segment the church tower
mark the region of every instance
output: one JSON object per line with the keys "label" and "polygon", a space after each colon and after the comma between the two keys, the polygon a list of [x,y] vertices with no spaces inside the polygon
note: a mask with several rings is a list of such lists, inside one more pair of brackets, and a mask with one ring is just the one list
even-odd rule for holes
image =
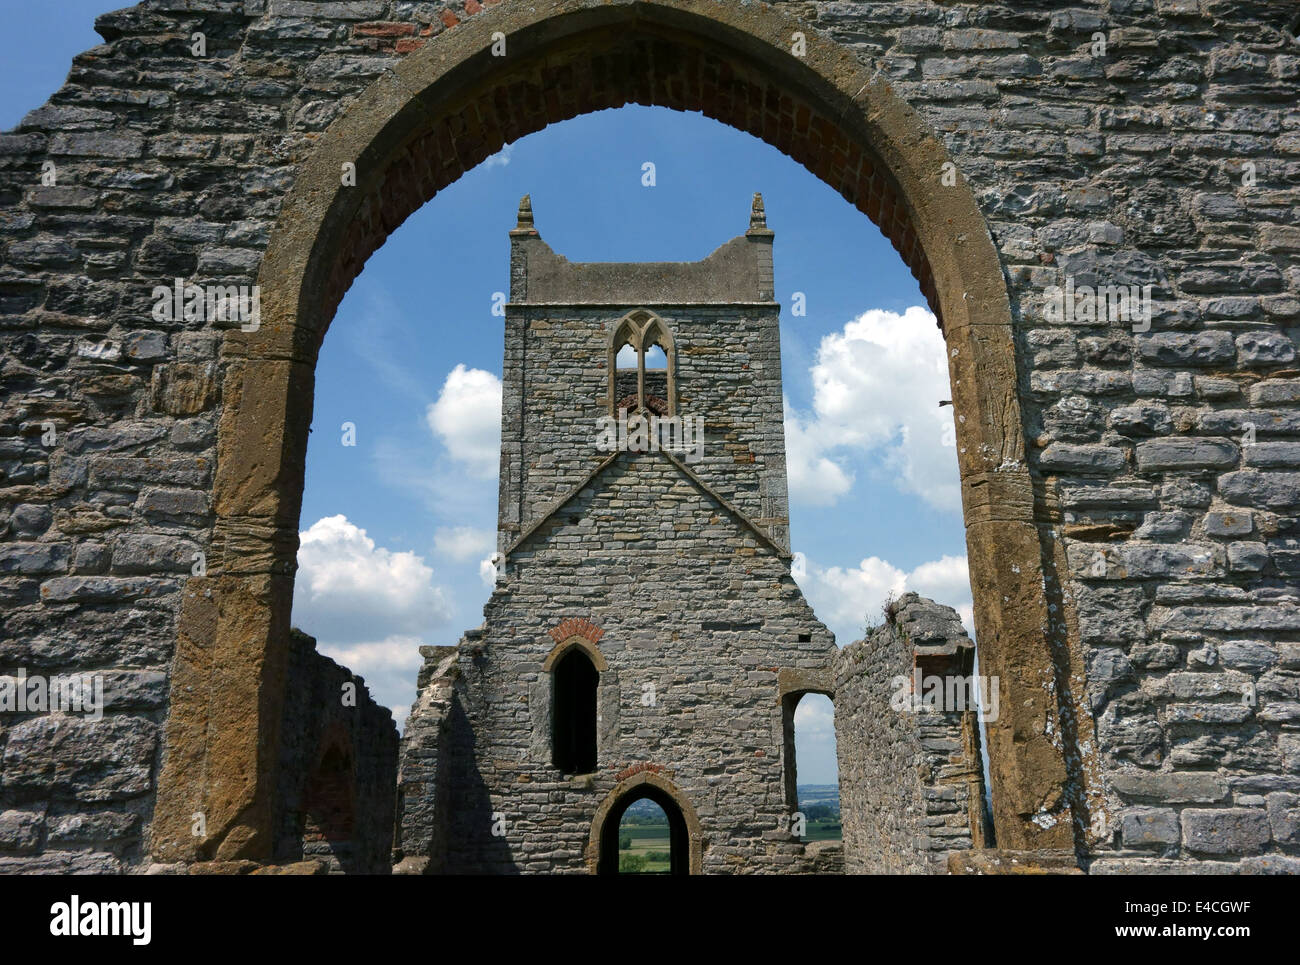
{"label": "church tower", "polygon": [[545,244],[526,196],[511,234],[510,295],[505,324],[497,580],[482,626],[453,647],[426,647],[418,697],[404,737],[398,852],[448,872],[616,871],[618,823],[629,804],[647,796],[670,816],[672,868],[677,873],[805,870],[804,846],[794,834],[793,706],[804,692],[829,690],[824,671],[835,649],[832,634],[816,619],[791,576],[779,332],[771,243],[761,196],[755,194],[747,231],[696,263],[572,263]]}

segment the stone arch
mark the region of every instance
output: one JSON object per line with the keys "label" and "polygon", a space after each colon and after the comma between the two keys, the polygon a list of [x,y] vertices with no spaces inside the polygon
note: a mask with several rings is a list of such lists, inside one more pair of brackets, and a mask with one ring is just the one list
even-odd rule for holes
{"label": "stone arch", "polygon": [[[664,320],[654,313],[643,309],[638,309],[625,316],[611,329],[612,333],[608,348],[609,395],[610,413],[615,416],[619,408],[626,407],[630,411],[643,405],[660,415],[672,415],[676,413],[676,387],[675,374],[676,348],[671,329]],[[645,384],[647,370],[645,362],[646,353],[653,344],[660,345],[666,357],[664,381],[665,399],[652,398]],[[637,376],[635,396],[625,391],[630,385],[620,387],[616,359],[619,351],[624,344],[630,345],[637,354]],[[623,405],[630,398],[635,398],[636,404],[632,406]]]}
{"label": "stone arch", "polygon": [[315,764],[304,792],[304,834],[331,843],[346,842],[351,839],[355,824],[354,775],[355,761],[350,738],[336,729],[322,739]]}
{"label": "stone arch", "polygon": [[609,670],[608,664],[596,643],[580,635],[575,634],[566,638],[554,646],[545,659],[542,666],[543,672],[551,672],[560,659],[573,647],[578,647],[584,651],[597,671],[603,673]]}
{"label": "stone arch", "polygon": [[681,822],[681,833],[686,836],[682,846],[686,863],[685,874],[703,874],[703,853],[705,842],[701,825],[694,809],[686,795],[675,783],[653,770],[647,768],[622,781],[609,792],[598,807],[594,817],[585,856],[588,869],[591,874],[609,873],[608,868],[601,868],[603,853],[608,851],[607,844],[610,833],[617,834],[618,824],[627,806],[644,797],[650,797],[668,813],[671,825],[674,819],[674,809]]}
{"label": "stone arch", "polygon": [[[1027,465],[1008,295],[1000,261],[971,188],[963,181],[940,187],[946,152],[937,138],[883,78],[846,49],[766,6],[714,0],[617,0],[594,7],[580,0],[501,3],[438,35],[368,87],[316,141],[283,204],[260,270],[262,321],[256,331],[229,331],[222,345],[225,374],[214,495],[214,555],[207,578],[191,581],[181,615],[176,673],[206,686],[173,690],[154,831],[155,840],[184,842],[189,813],[204,809],[214,835],[200,850],[215,857],[265,859],[269,854],[274,765],[316,353],[335,308],[369,256],[402,221],[444,186],[513,139],[578,114],[635,102],[701,112],[768,141],[807,167],[880,225],[918,280],[947,338],[968,545],[982,667],[1002,680],[1006,711],[989,735],[998,844],[1007,848],[1070,847],[1069,811],[1082,797],[1053,738],[1079,713],[1069,702],[1069,656],[1050,619],[1043,573],[1061,557],[1043,507]],[[186,786],[195,767],[217,777],[200,793]],[[509,38],[506,62],[489,53],[496,31]],[[340,184],[344,164],[356,164],[356,187]],[[790,54],[794,33],[807,37],[804,57]],[[200,847],[183,844],[168,855],[183,858]]]}

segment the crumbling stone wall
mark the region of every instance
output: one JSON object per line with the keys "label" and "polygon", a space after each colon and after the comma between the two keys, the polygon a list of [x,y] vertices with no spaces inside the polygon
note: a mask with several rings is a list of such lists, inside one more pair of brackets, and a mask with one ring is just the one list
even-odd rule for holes
{"label": "crumbling stone wall", "polygon": [[319,860],[329,871],[345,873],[389,873],[395,816],[398,733],[389,710],[375,703],[362,679],[316,651],[315,639],[294,629],[291,640],[287,690],[280,736],[277,861],[288,862],[307,859]]}
{"label": "crumbling stone wall", "polygon": [[838,651],[834,660],[836,745],[839,767],[844,870],[848,873],[946,873],[949,854],[987,845],[977,715],[973,705],[916,708],[899,697],[925,699],[924,677],[971,677],[975,648],[954,610],[909,592],[889,606],[889,620],[862,639]]}
{"label": "crumbling stone wall", "polygon": [[[402,736],[397,791],[397,812],[393,853],[395,873],[424,874],[444,873],[446,869],[452,763],[451,727],[454,692],[459,676],[457,647],[422,647],[423,662],[417,682],[417,695]],[[460,643],[464,644],[479,637],[479,631],[470,631]]]}
{"label": "crumbling stone wall", "polygon": [[[353,224],[356,244],[315,282],[336,303],[371,249],[420,201],[500,143],[557,118],[634,99],[704,110],[786,148],[883,225],[936,308],[940,293],[909,214],[946,191],[974,191],[1001,270],[949,299],[979,298],[1005,283],[1016,337],[986,410],[958,410],[966,425],[1016,409],[1015,439],[962,459],[992,458],[992,469],[967,484],[967,511],[997,516],[1028,506],[1039,527],[1005,564],[1042,571],[1049,607],[1040,629],[1051,672],[1036,695],[1053,724],[1045,753],[1016,760],[1056,790],[1023,797],[993,778],[1001,822],[1071,844],[1098,869],[1296,868],[1298,559],[1300,388],[1293,348],[1300,316],[1296,24],[1291,0],[1087,0],[1059,9],[1035,1],[781,4],[813,37],[827,35],[912,107],[955,166],[926,173],[928,189],[899,194],[880,170],[803,107],[769,119],[758,106],[793,96],[779,78],[706,71],[707,90],[678,82],[672,65],[698,63],[661,38],[631,37],[635,57],[606,45],[599,56],[648,67],[632,82],[616,70],[558,72],[503,96],[503,116],[466,110],[429,139],[452,144],[432,175],[407,160]],[[76,58],[64,88],[0,140],[0,620],[0,671],[97,672],[149,684],[98,722],[3,717],[0,799],[6,858],[39,867],[114,870],[147,862],[182,601],[224,586],[193,575],[197,552],[225,579],[253,574],[285,592],[297,509],[240,519],[216,539],[213,497],[218,427],[239,409],[224,395],[244,344],[227,323],[153,317],[152,289],[178,278],[204,285],[255,283],[285,195],[326,139],[321,132],[406,57],[489,16],[505,21],[539,5],[410,3],[399,0],[155,0],[98,18],[104,44]],[[1082,312],[1052,316],[1050,288],[1152,285],[1150,328]],[[1002,637],[999,554],[1007,529],[970,532],[980,638],[992,649]],[[272,358],[310,368],[315,333],[303,332]],[[258,428],[290,464],[302,442],[272,423]],[[961,369],[971,352],[949,357],[965,388],[988,373]],[[739,4],[676,5],[724,19]],[[206,34],[206,57],[190,54],[193,32]],[[1021,472],[1025,486],[996,486]],[[45,767],[64,754],[76,767]]]}
{"label": "crumbling stone wall", "polygon": [[[812,613],[789,574],[789,552],[769,531],[785,536],[786,514],[777,306],[771,302],[770,238],[756,200],[750,236],[723,245],[734,270],[718,275],[718,256],[688,264],[555,266],[525,207],[513,236],[512,301],[507,308],[503,396],[501,544],[506,551],[503,574],[485,610],[485,623],[451,651],[429,647],[403,750],[401,870],[476,872],[585,871],[592,867],[591,838],[598,808],[624,779],[646,769],[670,781],[702,826],[701,871],[714,872],[825,870],[835,865],[834,853],[808,855],[792,832],[780,683],[782,670],[825,671],[834,639]],[[662,452],[599,452],[596,419],[609,413],[607,353],[619,321],[634,309],[648,309],[669,322],[678,351],[679,412],[704,418],[704,458],[695,464]],[[599,654],[597,765],[592,773],[566,776],[552,764],[552,681],[546,659],[576,635]]]}

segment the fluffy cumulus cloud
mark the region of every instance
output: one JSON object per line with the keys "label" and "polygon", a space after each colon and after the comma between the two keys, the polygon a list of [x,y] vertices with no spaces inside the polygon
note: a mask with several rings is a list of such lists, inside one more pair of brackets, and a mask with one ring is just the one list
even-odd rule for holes
{"label": "fluffy cumulus cloud", "polygon": [[853,478],[850,473],[822,453],[821,445],[814,435],[815,428],[796,414],[786,399],[785,428],[788,485],[791,497],[805,504],[821,506],[832,505],[852,487]]}
{"label": "fluffy cumulus cloud", "polygon": [[853,483],[852,462],[859,461],[892,477],[899,488],[915,494],[937,509],[956,510],[960,502],[952,408],[938,405],[950,397],[945,344],[932,313],[915,305],[901,314],[885,310],[870,310],[821,340],[812,370],[813,411],[800,413],[786,404],[786,427],[791,498],[807,504],[830,505],[847,492]]}
{"label": "fluffy cumulus cloud", "polygon": [[436,402],[429,405],[426,412],[426,420],[431,430],[441,441],[452,459],[462,464],[470,475],[479,479],[493,479],[499,471],[502,388],[500,379],[492,373],[458,364],[448,375]]}
{"label": "fluffy cumulus cloud", "polygon": [[889,597],[913,591],[956,609],[968,631],[973,633],[973,610],[966,556],[944,556],[906,571],[878,557],[865,558],[855,568],[822,567],[808,560],[805,576],[798,581],[818,615],[836,635],[837,644],[844,646],[862,637],[866,622],[879,623],[882,619],[882,607]]}
{"label": "fluffy cumulus cloud", "polygon": [[342,515],[322,518],[300,534],[299,568],[295,583],[293,624],[316,638],[319,650],[364,677],[376,701],[393,709],[401,723],[414,697],[414,684],[420,661],[418,646],[435,641],[429,635],[440,630],[450,614],[443,590],[435,583],[433,570],[412,551],[395,552],[379,546],[365,532]]}
{"label": "fluffy cumulus cloud", "polygon": [[436,553],[456,561],[461,562],[474,558],[481,558],[492,553],[495,541],[494,534],[489,530],[466,526],[441,527],[436,530],[434,536],[434,548]]}

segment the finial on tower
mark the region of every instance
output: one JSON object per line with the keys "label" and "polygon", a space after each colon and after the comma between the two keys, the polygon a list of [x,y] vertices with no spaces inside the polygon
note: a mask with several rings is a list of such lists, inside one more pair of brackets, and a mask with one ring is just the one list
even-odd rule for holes
{"label": "finial on tower", "polygon": [[531,196],[526,194],[522,198],[519,204],[516,227],[509,232],[512,237],[536,237],[538,233],[535,228],[531,200]]}
{"label": "finial on tower", "polygon": [[750,217],[749,227],[746,233],[749,237],[758,238],[770,238],[774,234],[767,228],[764,202],[761,193],[754,192]]}

